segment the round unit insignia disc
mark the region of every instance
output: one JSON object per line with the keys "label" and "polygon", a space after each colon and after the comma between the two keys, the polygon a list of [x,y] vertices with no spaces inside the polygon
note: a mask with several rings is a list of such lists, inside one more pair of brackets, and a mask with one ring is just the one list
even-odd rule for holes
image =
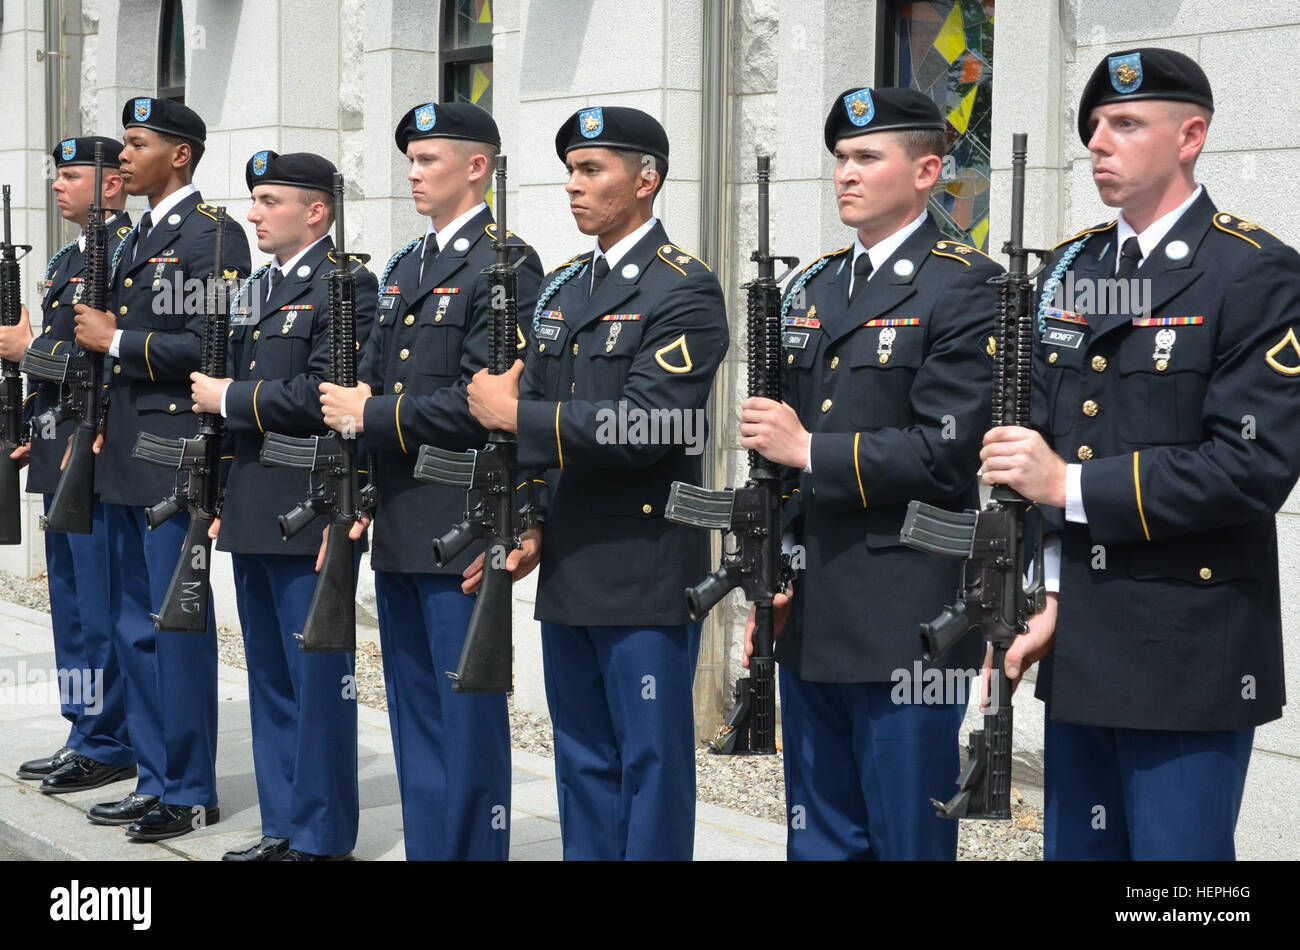
{"label": "round unit insignia disc", "polygon": [[1165,249],[1166,256],[1172,260],[1181,260],[1187,257],[1190,249],[1187,243],[1181,240],[1176,240],[1168,244]]}
{"label": "round unit insignia disc", "polygon": [[893,270],[896,275],[902,277],[910,276],[915,271],[915,265],[908,259],[900,259],[893,265]]}
{"label": "round unit insignia disc", "polygon": [[633,279],[639,274],[639,267],[635,264],[629,263],[622,268],[620,273],[623,278],[629,280]]}
{"label": "round unit insignia disc", "polygon": [[453,249],[459,253],[463,252],[468,249],[469,244],[468,240],[463,237],[456,239],[453,243]]}
{"label": "round unit insignia disc", "polygon": [[174,226],[180,223],[181,219],[180,214],[174,213],[169,215],[167,219],[167,224]]}
{"label": "round unit insignia disc", "polygon": [[304,264],[299,266],[295,272],[297,277],[304,278],[310,275],[312,269],[307,265]]}

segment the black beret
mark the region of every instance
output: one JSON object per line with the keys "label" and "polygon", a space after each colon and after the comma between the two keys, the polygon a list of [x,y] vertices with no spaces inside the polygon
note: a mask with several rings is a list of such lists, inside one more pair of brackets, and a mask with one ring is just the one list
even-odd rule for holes
{"label": "black beret", "polygon": [[246,164],[245,179],[250,192],[254,186],[261,184],[286,185],[329,192],[333,190],[334,175],[337,170],[333,163],[319,155],[303,152],[280,155],[273,151],[263,150],[253,154]]}
{"label": "black beret", "polygon": [[206,136],[206,126],[198,114],[188,107],[172,100],[140,97],[127,100],[123,108],[122,123],[124,128],[138,127],[145,128],[200,144],[204,143]]}
{"label": "black beret", "polygon": [[1207,76],[1196,62],[1183,53],[1161,48],[1142,48],[1112,54],[1103,59],[1094,70],[1082,93],[1078,114],[1078,130],[1084,145],[1090,141],[1089,127],[1092,110],[1098,106],[1126,100],[1167,100],[1188,102],[1202,105],[1212,112],[1214,108],[1211,86]]}
{"label": "black beret", "polygon": [[466,102],[436,103],[431,102],[415,107],[408,111],[399,122],[395,131],[395,140],[399,150],[405,155],[409,141],[427,138],[452,138],[485,143],[499,148],[501,143],[498,128],[492,116],[479,106]]}
{"label": "black beret", "polygon": [[573,148],[599,147],[652,154],[667,163],[669,155],[669,141],[663,126],[655,119],[643,111],[629,107],[612,106],[589,108],[577,111],[563,123],[555,137],[556,152],[562,161]]}
{"label": "black beret", "polygon": [[937,106],[930,97],[917,90],[891,87],[874,89],[861,87],[846,90],[836,98],[825,121],[824,138],[827,149],[833,152],[838,139],[882,131],[925,130],[945,131],[946,124]]}
{"label": "black beret", "polygon": [[95,145],[102,145],[102,160],[104,167],[118,168],[120,164],[119,157],[124,145],[115,139],[99,136],[89,136],[62,140],[51,153],[57,167],[80,165],[95,165]]}

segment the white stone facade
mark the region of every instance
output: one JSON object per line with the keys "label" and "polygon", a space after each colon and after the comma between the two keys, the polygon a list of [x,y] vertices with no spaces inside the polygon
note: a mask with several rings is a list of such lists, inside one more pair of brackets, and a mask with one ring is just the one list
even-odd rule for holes
{"label": "white stone facade", "polygon": [[[693,251],[701,248],[701,126],[712,91],[705,84],[705,2],[729,17],[725,100],[722,253],[714,265],[728,294],[734,343],[715,394],[715,484],[737,484],[746,472],[733,421],[744,388],[743,282],[753,276],[748,258],[755,240],[754,154],[773,154],[772,251],[811,259],[852,240],[836,213],[820,127],[831,97],[846,87],[874,83],[882,4],[848,0],[651,0],[635,5],[609,0],[495,0],[493,106],[511,164],[510,226],[534,245],[550,268],[591,244],[572,225],[552,142],[555,127],[572,111],[596,103],[634,105],[662,118],[672,141],[670,172],[657,209],[674,241]],[[1030,133],[1025,243],[1043,247],[1113,214],[1096,197],[1073,117],[1078,95],[1093,66],[1108,52],[1145,44],[1175,47],[1200,60],[1212,80],[1218,106],[1199,172],[1219,206],[1259,222],[1291,245],[1300,245],[1300,201],[1292,170],[1300,159],[1300,105],[1281,81],[1300,43],[1300,0],[1225,4],[1211,0],[1137,4],[1124,0],[998,0],[993,95],[994,193],[989,247],[996,253],[1006,236],[1010,133]],[[439,97],[439,4],[409,0],[184,0],[189,40],[187,102],[208,121],[208,148],[195,180],[207,199],[242,217],[249,208],[242,165],[255,149],[315,150],[335,160],[349,178],[349,244],[382,261],[425,227],[410,207],[403,159],[393,146],[392,127],[407,107]],[[154,93],[159,4],[156,0],[63,0],[63,126],[53,135],[119,133],[120,106],[128,97]],[[14,185],[16,234],[37,247],[24,268],[24,298],[35,307],[35,283],[50,252],[46,232],[45,121],[44,2],[8,0],[0,41],[0,180]],[[1293,713],[1258,731],[1239,837],[1243,856],[1300,858],[1300,841],[1284,805],[1300,777],[1300,719]],[[733,595],[713,627],[698,685],[701,733],[709,730],[736,673],[745,610]],[[1279,518],[1291,696],[1300,690],[1300,501],[1294,495]],[[519,589],[516,617],[517,703],[545,711],[531,579]],[[30,575],[44,568],[35,507],[31,505],[26,544],[0,550],[0,568]],[[1041,705],[1022,696],[1017,740],[1032,770],[1041,746]],[[218,594],[220,622],[237,624],[228,579]]]}

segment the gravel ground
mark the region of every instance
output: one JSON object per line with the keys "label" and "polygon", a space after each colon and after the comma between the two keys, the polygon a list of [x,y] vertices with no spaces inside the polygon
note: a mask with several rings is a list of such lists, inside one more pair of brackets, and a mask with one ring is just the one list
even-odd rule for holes
{"label": "gravel ground", "polygon": [[[782,756],[711,756],[702,746],[696,753],[698,799],[774,822],[785,823]],[[1018,789],[1012,788],[1013,816],[1011,822],[969,821],[960,822],[958,860],[1042,860],[1042,812],[1026,803]],[[377,643],[359,643],[356,662],[358,701],[383,711],[387,708],[381,656]],[[515,707],[510,701],[512,744],[515,748],[549,757],[554,756],[550,719]],[[26,579],[0,571],[0,599],[48,612],[48,589],[44,573]],[[241,638],[226,626],[218,626],[218,651],[220,662],[242,669],[246,669]]]}

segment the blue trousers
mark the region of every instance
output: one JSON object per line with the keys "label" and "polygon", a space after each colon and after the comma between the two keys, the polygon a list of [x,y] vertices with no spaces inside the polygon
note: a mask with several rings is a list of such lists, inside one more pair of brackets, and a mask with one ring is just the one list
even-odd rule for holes
{"label": "blue trousers", "polygon": [[779,670],[787,816],[787,858],[791,860],[955,860],[958,822],[938,817],[929,798],[949,799],[960,767],[958,735],[966,704],[906,704],[893,702],[890,683],[821,683],[804,681],[783,668]]}
{"label": "blue trousers", "polygon": [[1254,728],[1203,732],[1106,728],[1052,722],[1049,708],[1045,731],[1045,859],[1050,860],[1234,860],[1234,831],[1240,807],[1253,738]]}
{"label": "blue trousers", "polygon": [[[52,624],[57,668],[75,675],[78,695],[62,695],[62,714],[71,724],[67,746],[99,762],[123,768],[135,764],[126,722],[125,693],[107,612],[109,581],[108,547],[102,507],[96,502],[93,511],[93,529],[91,535],[67,534],[49,531],[44,535]],[[52,494],[44,494],[44,508],[48,515]]]}
{"label": "blue trousers", "polygon": [[510,738],[506,695],[453,693],[447,673],[456,669],[475,599],[460,592],[461,577],[454,575],[376,572],[375,583],[388,706],[401,798],[405,848],[407,860],[507,860],[511,790]]}
{"label": "blue trousers", "polygon": [[546,695],[554,732],[556,778],[564,859],[569,860],[692,860],[695,810],[695,746],[692,689],[700,642],[701,624],[660,627],[575,627],[545,622],[541,624]]}
{"label": "blue trousers", "polygon": [[167,805],[215,807],[217,803],[215,764],[217,736],[216,640],[214,611],[209,603],[209,622],[206,634],[156,632],[151,614],[159,610],[178,560],[190,518],[184,511],[155,529],[147,529],[143,508],[104,504],[104,516],[110,555],[108,612],[126,691],[127,725],[139,766],[137,792],[159,796]]}
{"label": "blue trousers", "polygon": [[317,580],[312,555],[235,555],[231,557],[248,672],[254,765],[263,835],[288,839],[291,848],[319,855],[340,855],[354,850],[357,836],[359,815],[356,688],[354,678],[354,653],[302,653],[293,634],[302,632]]}

